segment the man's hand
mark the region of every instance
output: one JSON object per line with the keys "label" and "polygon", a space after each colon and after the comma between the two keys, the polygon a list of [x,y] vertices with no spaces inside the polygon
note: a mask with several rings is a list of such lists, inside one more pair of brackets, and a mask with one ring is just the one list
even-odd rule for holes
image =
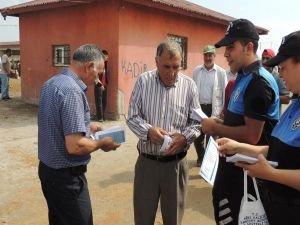
{"label": "man's hand", "polygon": [[115,143],[113,139],[110,137],[106,137],[98,141],[102,142],[101,143],[101,147],[100,147],[103,151],[108,152],[112,150],[116,150],[119,146],[120,148],[120,144]]}
{"label": "man's hand", "polygon": [[178,153],[183,150],[186,145],[187,145],[187,142],[186,137],[179,133],[174,133],[170,135],[172,139],[172,141],[167,149],[166,148],[165,155],[173,155]]}
{"label": "man's hand", "polygon": [[214,119],[215,122],[221,124],[225,123],[224,122],[224,120],[220,118],[213,116],[210,118]]}
{"label": "man's hand", "polygon": [[161,128],[157,127],[151,127],[148,131],[148,137],[153,144],[155,144],[159,145],[163,144],[164,138],[163,136],[165,135],[169,135],[167,134],[169,133]]}
{"label": "man's hand", "polygon": [[102,128],[100,123],[98,122],[91,122],[90,125],[90,133],[93,134],[94,134],[99,131],[103,130],[103,128]]}
{"label": "man's hand", "polygon": [[216,120],[213,118],[209,118],[207,119],[203,119],[201,123],[202,129],[202,131],[206,134],[213,135],[215,132],[215,128],[217,124]]}

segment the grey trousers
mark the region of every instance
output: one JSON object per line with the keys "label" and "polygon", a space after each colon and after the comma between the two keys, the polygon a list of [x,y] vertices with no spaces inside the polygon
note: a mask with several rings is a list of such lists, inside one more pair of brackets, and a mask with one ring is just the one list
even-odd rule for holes
{"label": "grey trousers", "polygon": [[159,201],[160,201],[162,216],[164,225],[180,225],[182,221],[186,199],[188,182],[188,163],[186,158],[169,162],[160,162],[146,158],[142,156],[139,156],[136,163],[135,167],[134,190],[134,213],[135,225],[153,225],[154,223]]}

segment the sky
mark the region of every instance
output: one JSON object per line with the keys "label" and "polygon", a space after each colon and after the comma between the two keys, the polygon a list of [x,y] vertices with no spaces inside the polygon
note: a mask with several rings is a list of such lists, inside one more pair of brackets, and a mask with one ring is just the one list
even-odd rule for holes
{"label": "sky", "polygon": [[265,28],[269,30],[269,34],[260,36],[260,52],[265,48],[272,48],[276,53],[283,37],[296,30],[300,30],[300,15],[299,17],[300,1],[298,0],[281,0],[277,1],[273,0],[189,0],[189,1],[210,9],[229,16],[236,18],[244,18],[249,20],[257,26]]}
{"label": "sky", "polygon": [[[269,30],[269,34],[261,36],[260,43],[261,48],[272,48],[276,52],[281,42],[282,37],[292,32],[300,29],[300,18],[299,14],[300,4],[300,0],[286,0],[284,1],[264,0],[193,0],[187,0],[189,1],[218,12],[237,18],[245,18],[251,21],[256,25],[265,28]],[[18,18],[14,17],[7,17],[6,22],[1,15],[0,22],[0,42],[11,41],[19,41]],[[0,0],[0,8],[1,8],[29,1],[30,0]]]}

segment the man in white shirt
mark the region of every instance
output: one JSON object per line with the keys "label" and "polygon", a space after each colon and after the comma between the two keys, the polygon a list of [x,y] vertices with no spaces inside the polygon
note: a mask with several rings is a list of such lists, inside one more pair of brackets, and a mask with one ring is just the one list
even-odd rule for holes
{"label": "man in white shirt", "polygon": [[[213,116],[219,118],[224,106],[225,94],[225,88],[227,84],[227,78],[225,70],[219,66],[215,64],[216,51],[215,47],[211,45],[206,45],[203,50],[203,56],[204,64],[196,67],[193,72],[193,79],[197,86],[199,94],[199,100],[201,107],[203,111],[208,117]],[[204,153],[205,148],[204,139],[205,134],[201,134],[194,142],[198,158],[197,159],[197,167],[201,165]],[[208,135],[206,139],[208,141]]]}
{"label": "man in white shirt", "polygon": [[7,100],[11,99],[9,96],[9,77],[11,73],[9,58],[11,56],[12,50],[10,49],[6,49],[5,54],[3,54],[1,58],[0,71],[1,89],[2,96],[2,100],[8,101]]}

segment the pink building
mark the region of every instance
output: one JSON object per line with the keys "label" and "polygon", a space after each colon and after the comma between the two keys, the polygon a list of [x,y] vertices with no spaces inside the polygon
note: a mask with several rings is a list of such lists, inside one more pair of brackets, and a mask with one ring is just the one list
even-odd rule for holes
{"label": "pink building", "polygon": [[[103,49],[108,50],[110,58],[109,63],[109,76],[107,118],[118,119],[120,115],[127,113],[129,98],[136,79],[142,72],[155,68],[155,60],[156,46],[163,40],[169,37],[181,43],[185,52],[183,65],[185,74],[191,76],[192,72],[196,65],[202,63],[202,48],[208,44],[214,44],[219,38],[223,36],[229,21],[235,19],[184,0],[87,0],[83,1],[61,0],[36,0],[31,2],[1,9],[2,16],[16,16],[20,18],[20,40],[22,80],[22,99],[27,102],[37,104],[39,99],[39,94],[41,86],[47,79],[69,64],[73,51],[80,45],[87,43],[94,43]],[[227,64],[223,56],[223,49],[218,49],[216,61],[220,65],[226,68]],[[93,88],[89,87],[88,97],[92,110],[94,110],[94,103]],[[265,34],[269,31],[257,26],[259,34]]]}

